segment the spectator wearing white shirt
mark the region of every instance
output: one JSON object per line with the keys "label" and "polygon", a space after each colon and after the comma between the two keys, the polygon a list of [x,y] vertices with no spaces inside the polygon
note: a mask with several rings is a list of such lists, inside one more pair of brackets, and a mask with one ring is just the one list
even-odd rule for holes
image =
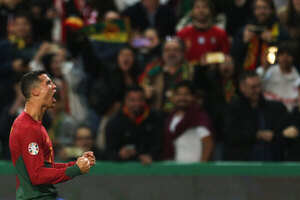
{"label": "spectator wearing white shirt", "polygon": [[293,65],[294,55],[293,46],[288,43],[284,43],[279,46],[277,57],[278,63],[269,67],[261,67],[257,69],[257,73],[261,76],[263,89],[263,94],[266,99],[280,102],[284,104],[290,112],[295,106],[297,102],[298,92],[298,86],[300,82],[300,77],[298,72]]}
{"label": "spectator wearing white shirt", "polygon": [[166,124],[165,136],[164,151],[164,158],[169,160],[173,160],[177,162],[200,162],[208,161],[210,157],[213,150],[213,144],[211,124],[210,120],[205,112],[195,103],[194,90],[192,85],[189,81],[185,81],[177,85],[175,92],[174,100],[176,109],[168,118]]}

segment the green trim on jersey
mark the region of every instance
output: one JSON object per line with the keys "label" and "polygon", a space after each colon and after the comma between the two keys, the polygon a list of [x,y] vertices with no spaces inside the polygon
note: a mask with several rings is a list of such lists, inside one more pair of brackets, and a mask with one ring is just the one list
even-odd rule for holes
{"label": "green trim on jersey", "polygon": [[[18,179],[20,183],[16,193],[16,199],[19,200],[35,199],[38,200],[55,200],[57,195],[57,191],[55,187],[52,185],[42,185],[36,186],[32,185],[31,181],[26,168],[22,155],[17,159],[15,167],[17,174]],[[45,164],[45,167],[50,167],[50,165]]]}
{"label": "green trim on jersey", "polygon": [[65,174],[70,177],[73,178],[76,176],[80,175],[82,174],[80,169],[78,165],[76,164],[72,166],[67,168]]}

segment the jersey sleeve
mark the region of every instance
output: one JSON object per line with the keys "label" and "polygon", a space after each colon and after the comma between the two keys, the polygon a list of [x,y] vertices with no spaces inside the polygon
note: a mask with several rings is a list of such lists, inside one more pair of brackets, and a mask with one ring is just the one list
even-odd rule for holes
{"label": "jersey sleeve", "polygon": [[[53,166],[58,166],[53,168],[49,168],[44,166],[44,157],[42,147],[43,149],[43,137],[41,131],[37,128],[33,127],[27,130],[23,133],[27,137],[22,138],[21,142],[22,154],[23,158],[28,174],[33,185],[37,185],[54,184],[64,182],[71,179],[76,176],[82,173],[77,165],[69,166],[66,163],[65,166],[59,164]],[[32,152],[32,146],[34,147]]]}
{"label": "jersey sleeve", "polygon": [[220,32],[222,33],[221,36],[222,34],[221,39],[221,48],[222,52],[226,54],[229,53],[230,47],[230,43],[229,38],[226,32],[224,31]]}
{"label": "jersey sleeve", "polygon": [[76,163],[76,161],[71,161],[73,162],[65,163],[55,163],[51,164],[52,168],[58,168],[71,167],[75,165]]}
{"label": "jersey sleeve", "polygon": [[200,139],[202,139],[208,136],[210,136],[210,132],[206,127],[202,126],[198,126],[196,129],[197,134]]}

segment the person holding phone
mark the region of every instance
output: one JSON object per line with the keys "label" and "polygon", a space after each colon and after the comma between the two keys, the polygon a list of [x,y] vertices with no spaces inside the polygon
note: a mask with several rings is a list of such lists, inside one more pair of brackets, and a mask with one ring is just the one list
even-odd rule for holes
{"label": "person holding phone", "polygon": [[253,4],[253,12],[254,16],[249,23],[238,32],[233,41],[232,49],[231,50],[234,56],[236,64],[244,70],[251,71],[255,70],[259,66],[264,65],[266,55],[268,50],[270,46],[277,46],[280,42],[285,41],[289,39],[289,35],[287,31],[281,25],[276,15],[275,6],[273,0],[255,0]]}
{"label": "person holding phone", "polygon": [[221,52],[225,54],[229,52],[230,47],[229,38],[226,32],[213,24],[212,18],[213,14],[213,6],[211,0],[195,0],[191,14],[192,20],[192,24],[180,30],[177,34],[184,42],[186,47],[185,54],[186,59],[190,62],[197,64],[203,60],[206,60],[206,53],[211,52]]}

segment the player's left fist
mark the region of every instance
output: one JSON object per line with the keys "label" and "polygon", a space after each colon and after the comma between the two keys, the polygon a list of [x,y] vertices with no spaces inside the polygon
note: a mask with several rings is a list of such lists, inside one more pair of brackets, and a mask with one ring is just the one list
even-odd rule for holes
{"label": "player's left fist", "polygon": [[85,152],[83,155],[83,157],[87,158],[89,162],[91,168],[92,167],[96,164],[96,159],[93,152],[91,151],[87,151],[89,152]]}

